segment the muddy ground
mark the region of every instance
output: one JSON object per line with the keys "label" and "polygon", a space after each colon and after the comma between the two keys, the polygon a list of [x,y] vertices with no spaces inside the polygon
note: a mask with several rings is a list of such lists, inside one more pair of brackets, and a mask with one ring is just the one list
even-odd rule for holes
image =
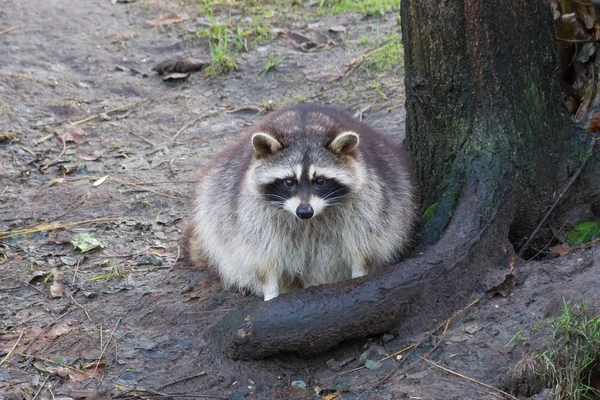
{"label": "muddy ground", "polygon": [[[193,33],[208,23],[204,15],[198,15],[199,2],[147,1],[113,4],[108,0],[73,3],[65,0],[3,1],[0,5],[0,30],[18,28],[0,35],[0,136],[0,232],[34,229],[0,241],[0,399],[200,397],[282,399],[294,398],[361,399],[498,399],[504,395],[421,361],[421,355],[445,367],[508,392],[516,389],[510,374],[525,349],[509,341],[520,331],[525,332],[561,310],[562,299],[585,300],[593,307],[600,307],[600,258],[593,248],[552,260],[518,265],[516,285],[510,296],[484,299],[452,320],[440,346],[428,355],[442,334],[409,336],[397,332],[344,344],[313,359],[291,354],[255,362],[228,360],[208,347],[207,330],[224,313],[261,299],[223,290],[213,274],[185,266],[177,242],[186,217],[196,174],[215,152],[238,138],[242,129],[255,121],[268,109],[304,101],[338,104],[399,141],[403,139],[404,95],[402,67],[377,72],[363,65],[346,70],[398,30],[396,13],[368,17],[352,12],[318,15],[317,7],[291,6],[261,14],[275,34],[236,54],[239,70],[208,80],[200,70],[186,80],[164,81],[150,69],[158,62],[175,57],[210,60],[207,42]],[[397,370],[397,356],[352,372],[364,351],[374,361],[420,341],[419,350],[407,354]],[[70,243],[76,235],[93,233],[103,247],[84,254]],[[173,12],[189,20],[150,29],[147,22]],[[306,51],[286,35],[290,30],[315,39],[316,48]],[[245,18],[242,8],[225,7],[216,11],[233,19]],[[261,75],[268,57],[281,59],[277,68]],[[540,389],[519,386],[521,396],[530,396]],[[432,330],[443,321],[431,321]]]}

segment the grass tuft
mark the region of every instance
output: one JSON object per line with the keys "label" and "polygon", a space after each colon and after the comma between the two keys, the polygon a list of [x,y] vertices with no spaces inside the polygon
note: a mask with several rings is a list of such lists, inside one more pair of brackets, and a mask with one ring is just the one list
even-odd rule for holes
{"label": "grass tuft", "polygon": [[544,386],[553,388],[552,399],[569,399],[576,400],[592,398],[596,398],[600,392],[592,386],[592,380],[600,374],[600,317],[591,316],[585,303],[576,305],[564,301],[561,315],[548,321],[549,327],[549,340],[539,349],[526,356],[516,367],[517,377],[536,377]]}
{"label": "grass tuft", "polygon": [[321,0],[318,6],[317,14],[334,14],[348,12],[359,12],[364,17],[374,17],[381,16],[387,13],[399,10],[400,6],[400,0],[363,0],[359,1],[353,0]]}

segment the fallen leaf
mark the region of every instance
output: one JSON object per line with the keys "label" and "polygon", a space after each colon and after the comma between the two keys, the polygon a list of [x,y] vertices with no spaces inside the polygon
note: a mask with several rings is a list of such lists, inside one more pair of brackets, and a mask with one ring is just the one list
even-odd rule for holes
{"label": "fallen leaf", "polygon": [[472,323],[472,324],[467,325],[462,329],[464,333],[465,332],[471,334],[473,334],[481,330],[482,328],[482,326],[476,323]]}
{"label": "fallen leaf", "polygon": [[90,155],[77,155],[78,158],[83,160],[86,161],[95,161],[101,158],[100,156]]}
{"label": "fallen leaf", "polygon": [[68,126],[63,129],[63,131],[58,133],[58,134],[63,140],[67,142],[71,141],[77,144],[81,144],[84,140],[86,135],[84,131],[80,128],[76,126]]}
{"label": "fallen leaf", "polygon": [[67,165],[60,164],[57,168],[59,174],[64,175],[62,176],[70,174],[74,172],[78,169],[79,165],[77,164]]}
{"label": "fallen leaf", "polygon": [[156,19],[146,21],[146,26],[150,28],[154,28],[182,22],[191,18],[189,15],[185,14],[178,15],[177,13],[173,12],[166,16],[160,17]]}
{"label": "fallen leaf", "polygon": [[577,225],[569,232],[567,242],[570,247],[577,247],[583,244],[600,237],[600,223],[592,221],[588,221]]}
{"label": "fallen leaf", "polygon": [[53,282],[50,288],[50,294],[52,298],[62,298],[64,295],[63,286],[62,284],[57,282]]}
{"label": "fallen leaf", "polygon": [[590,123],[588,129],[589,132],[596,132],[600,131],[600,112],[595,112],[591,118]]}
{"label": "fallen leaf", "polygon": [[72,243],[75,249],[79,249],[83,253],[91,251],[95,249],[104,247],[94,236],[94,234],[89,234],[77,234],[71,243]]}
{"label": "fallen leaf", "polygon": [[104,176],[100,178],[93,183],[93,186],[98,186],[105,182],[106,180],[109,176]]}
{"label": "fallen leaf", "polygon": [[555,254],[559,255],[560,256],[565,256],[569,254],[576,249],[570,248],[567,243],[562,243],[561,245],[552,247],[550,250]]}
{"label": "fallen leaf", "polygon": [[53,282],[50,288],[50,294],[52,298],[62,298],[64,295],[63,285],[62,284],[63,274],[60,272],[55,268],[54,267],[51,271],[51,272],[53,276]]}

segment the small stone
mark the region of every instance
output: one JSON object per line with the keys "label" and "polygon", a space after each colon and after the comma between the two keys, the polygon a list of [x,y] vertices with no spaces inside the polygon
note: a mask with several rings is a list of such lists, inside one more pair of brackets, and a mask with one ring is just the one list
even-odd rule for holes
{"label": "small stone", "polygon": [[385,344],[389,343],[390,342],[395,339],[394,335],[390,334],[384,334],[382,338],[382,343]]}
{"label": "small stone", "polygon": [[366,359],[364,365],[367,369],[376,370],[382,367],[382,363],[378,361],[368,359]]}
{"label": "small stone", "polygon": [[306,389],[307,385],[304,381],[300,380],[296,381],[292,381],[291,383],[291,386],[294,387],[301,389]]}

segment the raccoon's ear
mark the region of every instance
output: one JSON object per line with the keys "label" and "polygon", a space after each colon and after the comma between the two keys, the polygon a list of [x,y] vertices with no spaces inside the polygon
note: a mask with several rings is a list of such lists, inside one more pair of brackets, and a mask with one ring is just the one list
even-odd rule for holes
{"label": "raccoon's ear", "polygon": [[280,151],[284,146],[276,139],[272,136],[266,133],[260,132],[256,133],[252,136],[251,143],[255,150],[257,156],[261,157],[271,155],[276,153]]}
{"label": "raccoon's ear", "polygon": [[331,151],[338,154],[346,154],[351,152],[355,150],[359,143],[359,136],[356,132],[346,131],[337,135],[328,146]]}

